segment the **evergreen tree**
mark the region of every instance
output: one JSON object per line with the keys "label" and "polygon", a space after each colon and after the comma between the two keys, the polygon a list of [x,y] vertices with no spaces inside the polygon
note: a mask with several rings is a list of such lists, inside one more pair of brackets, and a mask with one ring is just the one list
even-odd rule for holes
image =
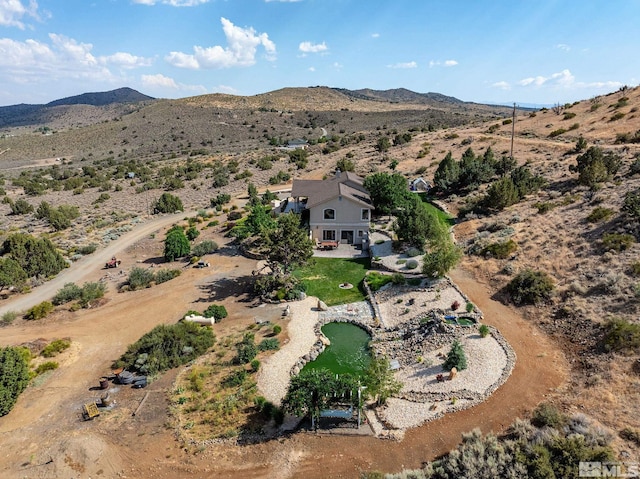
{"label": "evergreen tree", "polygon": [[467,364],[466,357],[464,350],[461,343],[457,340],[455,340],[452,345],[445,361],[443,364],[443,369],[450,370],[455,367],[459,371],[463,370],[467,368]]}
{"label": "evergreen tree", "polygon": [[451,152],[448,152],[444,159],[440,163],[434,175],[434,183],[438,189],[444,192],[448,192],[457,185],[460,175],[460,166],[453,158]]}
{"label": "evergreen tree", "polygon": [[173,261],[178,258],[183,257],[188,255],[190,251],[190,243],[183,229],[179,227],[175,227],[168,231],[165,239],[164,250],[164,258],[168,261]]}
{"label": "evergreen tree", "polygon": [[13,347],[0,348],[0,417],[9,413],[15,404],[19,396],[27,386],[29,381],[29,369],[27,361],[19,348]]}

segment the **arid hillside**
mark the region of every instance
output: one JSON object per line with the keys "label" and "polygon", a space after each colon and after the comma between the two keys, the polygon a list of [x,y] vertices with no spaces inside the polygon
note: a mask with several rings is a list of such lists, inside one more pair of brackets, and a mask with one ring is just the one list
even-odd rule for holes
{"label": "arid hillside", "polygon": [[[299,137],[313,142],[325,135],[341,137],[396,128],[404,130],[437,129],[504,117],[509,114],[508,108],[466,103],[442,96],[416,94],[399,96],[396,91],[359,93],[322,87],[312,88],[290,88],[248,97],[219,94],[206,95],[176,100],[151,100],[117,103],[100,106],[74,103],[37,108],[37,114],[28,112],[36,106],[26,105],[0,108],[0,139],[1,163],[4,168],[19,168],[47,158],[64,158],[71,161],[91,161],[111,156],[121,159],[141,160],[225,153],[242,154],[258,150],[265,150]],[[20,115],[15,114],[14,108],[27,111]],[[20,119],[12,123],[11,116]]]}

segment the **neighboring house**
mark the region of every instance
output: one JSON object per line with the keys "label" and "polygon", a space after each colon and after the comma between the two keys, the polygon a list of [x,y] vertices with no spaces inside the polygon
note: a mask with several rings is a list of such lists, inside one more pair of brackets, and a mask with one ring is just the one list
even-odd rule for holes
{"label": "neighboring house", "polygon": [[286,148],[289,149],[295,150],[296,149],[305,149],[308,147],[308,143],[306,140],[302,139],[296,139],[288,141]]}
{"label": "neighboring house", "polygon": [[431,185],[427,180],[425,180],[421,177],[416,179],[415,179],[410,183],[409,188],[411,191],[416,192],[429,192],[432,186]]}
{"label": "neighboring house", "polygon": [[308,210],[309,220],[310,236],[316,243],[323,242],[335,242],[360,245],[367,249],[369,242],[369,229],[372,210],[372,204],[369,194],[363,185],[363,179],[351,172],[341,173],[338,169],[333,177],[323,180],[293,180],[291,196],[296,206],[295,210],[304,214]]}

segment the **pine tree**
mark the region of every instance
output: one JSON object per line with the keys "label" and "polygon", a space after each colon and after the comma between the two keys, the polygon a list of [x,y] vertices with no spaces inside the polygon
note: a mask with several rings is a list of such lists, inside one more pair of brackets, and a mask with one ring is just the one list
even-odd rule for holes
{"label": "pine tree", "polygon": [[457,339],[453,343],[445,361],[443,364],[443,369],[450,370],[455,367],[459,371],[463,370],[467,368],[467,364],[466,357],[464,350],[461,343]]}

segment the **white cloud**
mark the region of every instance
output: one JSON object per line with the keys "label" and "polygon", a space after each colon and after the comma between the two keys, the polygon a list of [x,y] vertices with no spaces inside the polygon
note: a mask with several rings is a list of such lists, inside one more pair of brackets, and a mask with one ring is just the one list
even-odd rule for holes
{"label": "white cloud", "polygon": [[133,3],[152,6],[156,4],[164,4],[176,7],[189,7],[207,3],[211,0],[133,0]]}
{"label": "white cloud", "polygon": [[130,69],[134,68],[151,66],[153,60],[149,58],[141,57],[124,52],[118,52],[108,56],[99,57],[100,62],[104,64],[110,64],[124,68]]}
{"label": "white cloud", "polygon": [[268,37],[266,33],[257,34],[253,28],[244,28],[238,27],[222,16],[221,21],[227,43],[227,47],[217,46],[209,47],[193,46],[194,54],[179,52],[171,52],[164,58],[167,62],[176,67],[194,69],[243,67],[250,66],[256,63],[255,59],[258,46],[262,46],[266,51],[267,59],[271,60],[275,58],[276,46]]}
{"label": "white cloud", "polygon": [[564,50],[562,51],[567,51],[567,52],[571,50],[571,48],[569,45],[565,44],[558,44],[554,47],[557,49]]}
{"label": "white cloud", "polygon": [[302,0],[265,0],[265,3],[277,2],[284,3],[296,3]]}
{"label": "white cloud", "polygon": [[397,69],[408,69],[417,68],[418,64],[414,61],[409,62],[399,63],[388,65],[387,66],[388,68]]}
{"label": "white cloud", "polygon": [[34,0],[30,0],[28,5],[24,5],[22,0],[0,0],[0,26],[12,26],[24,29],[25,25],[22,21],[23,17],[31,17],[37,20],[39,19],[38,10],[38,3]]}
{"label": "white cloud", "polygon": [[451,60],[447,60],[443,62],[439,60],[431,60],[429,63],[429,67],[432,68],[438,66],[450,67],[458,65],[458,61],[452,59]]}
{"label": "white cloud", "polygon": [[371,37],[374,38],[379,38],[380,36],[380,34],[378,33],[375,33],[371,34]]}
{"label": "white cloud", "polygon": [[311,66],[313,67],[309,67],[308,70],[310,72],[314,72],[316,71],[315,67]]}
{"label": "white cloud", "polygon": [[517,85],[524,87],[535,87],[533,88],[548,87],[568,90],[587,89],[613,89],[621,87],[623,83],[616,81],[608,81],[586,82],[577,81],[572,73],[567,69],[554,73],[549,76],[538,76],[525,78],[519,81]]}
{"label": "white cloud", "polygon": [[495,83],[494,83],[490,86],[503,90],[509,90],[511,89],[511,85],[508,82],[504,81],[500,81]]}
{"label": "white cloud", "polygon": [[153,75],[142,75],[141,79],[142,83],[145,87],[160,87],[165,88],[178,89],[179,87],[175,80],[171,78],[161,74],[157,74]]}
{"label": "white cloud", "polygon": [[234,94],[238,94],[238,90],[230,86],[224,85],[219,85],[215,87],[213,87],[212,91],[217,93]]}
{"label": "white cloud", "polygon": [[308,41],[299,43],[299,50],[304,53],[318,53],[325,52],[329,49],[324,42],[318,44],[314,44]]}
{"label": "white cloud", "polygon": [[136,56],[129,53],[119,52],[105,56],[95,56],[92,52],[93,46],[62,35],[52,33],[48,43],[30,39],[22,42],[7,38],[0,38],[0,84],[34,84],[53,83],[64,80],[76,81],[83,86],[88,81],[106,84],[128,83],[130,79],[112,71],[112,67],[125,70],[151,65],[152,60]]}

